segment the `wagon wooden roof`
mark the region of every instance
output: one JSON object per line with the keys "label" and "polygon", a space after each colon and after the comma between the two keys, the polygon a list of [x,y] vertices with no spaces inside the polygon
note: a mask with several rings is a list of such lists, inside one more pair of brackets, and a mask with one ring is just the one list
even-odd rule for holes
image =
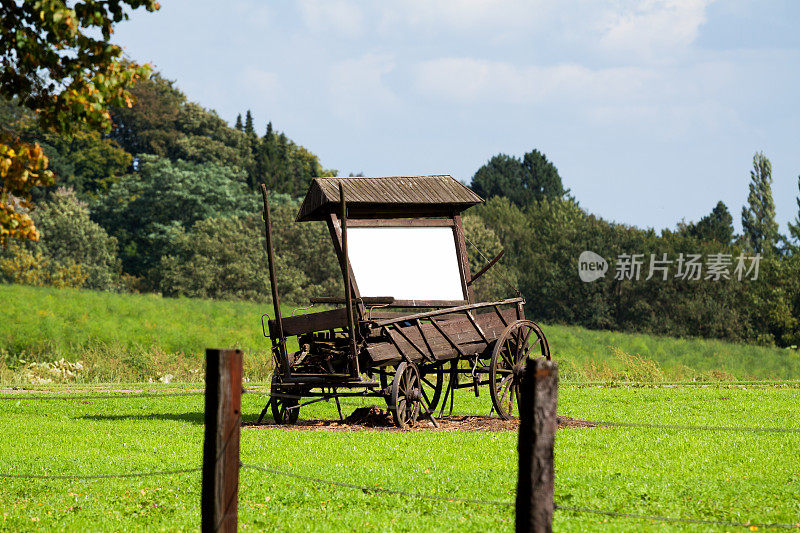
{"label": "wagon wooden roof", "polygon": [[348,216],[358,218],[383,217],[387,218],[435,216],[451,216],[483,201],[481,197],[450,175],[429,175],[425,176],[364,177],[352,177],[314,178],[297,215],[297,221],[323,220],[328,213],[339,210],[339,183],[344,184],[345,197],[348,207]]}

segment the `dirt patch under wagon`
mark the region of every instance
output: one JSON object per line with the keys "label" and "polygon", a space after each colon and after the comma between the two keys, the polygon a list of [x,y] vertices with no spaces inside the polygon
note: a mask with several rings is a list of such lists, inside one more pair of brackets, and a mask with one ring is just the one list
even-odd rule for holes
{"label": "dirt patch under wagon", "polygon": [[[425,418],[418,421],[415,427],[409,430],[402,430],[396,427],[388,410],[372,406],[358,408],[343,420],[299,420],[293,425],[278,425],[271,422],[266,422],[259,425],[254,422],[244,422],[243,426],[253,429],[310,430],[323,431],[351,431],[370,430],[393,431],[516,431],[519,426],[519,419],[503,420],[497,417],[451,415],[438,418],[440,428],[435,428],[430,419]],[[597,427],[593,422],[567,417],[557,416],[558,429]]]}

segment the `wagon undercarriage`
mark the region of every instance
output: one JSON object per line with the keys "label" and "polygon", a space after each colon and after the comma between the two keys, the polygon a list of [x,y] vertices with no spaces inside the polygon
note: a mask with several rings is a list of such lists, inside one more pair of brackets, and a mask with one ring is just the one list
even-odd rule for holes
{"label": "wagon undercarriage", "polygon": [[[285,318],[281,317],[275,280],[267,196],[264,189],[265,218],[275,317],[267,321],[276,367],[273,377],[271,399],[259,417],[260,422],[270,409],[277,423],[295,423],[301,407],[319,401],[334,399],[341,414],[338,398],[351,396],[383,398],[399,428],[412,426],[422,414],[430,417],[436,425],[435,410],[442,414],[449,399],[451,413],[455,389],[471,388],[477,396],[480,387],[488,384],[494,413],[503,418],[514,416],[521,372],[527,357],[550,357],[545,337],[538,325],[524,319],[523,301],[521,297],[492,302],[473,303],[471,284],[501,256],[494,259],[474,277],[470,276],[459,211],[481,200],[449,176],[408,178],[315,178],[297,220],[326,219],[342,269],[345,286],[345,298],[315,298],[311,302],[345,307]],[[397,280],[398,274],[385,281],[370,268],[369,249],[389,236],[409,243],[410,252],[384,246],[383,260],[392,266],[405,260],[408,271],[417,267],[405,255],[416,253],[414,247],[426,247],[426,239],[432,242],[426,249],[435,259],[408,281]],[[391,186],[421,189],[417,196],[402,189],[416,202],[432,195],[436,200],[425,206],[408,201]],[[364,241],[351,257],[348,247],[348,225],[363,230],[355,234]],[[296,337],[300,349],[292,354],[286,351],[286,337]],[[332,202],[331,182],[336,182],[339,202]],[[367,201],[358,191],[349,192],[357,184],[367,191]],[[411,260],[426,261],[428,255],[420,254]],[[402,293],[391,296],[378,296],[377,294]],[[428,283],[427,273],[436,279]],[[411,219],[406,210],[418,215]],[[437,218],[418,218],[420,214]]]}

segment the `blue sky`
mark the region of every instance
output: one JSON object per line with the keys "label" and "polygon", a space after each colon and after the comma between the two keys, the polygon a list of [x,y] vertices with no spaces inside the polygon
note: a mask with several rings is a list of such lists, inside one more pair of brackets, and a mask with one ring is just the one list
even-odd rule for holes
{"label": "blue sky", "polygon": [[138,13],[117,28],[115,39],[134,60],[152,63],[194,100],[233,123],[237,114],[251,108],[260,134],[268,121],[319,156],[325,167],[368,175],[448,173],[466,182],[496,152],[518,155],[537,147],[555,163],[566,185],[586,209],[614,221],[659,229],[703,217],[722,199],[728,206],[739,229],[754,151],[763,150],[773,163],[774,193],[781,231],[796,214],[797,179],[800,169],[800,1],[655,0],[602,2],[591,0],[402,0],[365,2],[346,0],[300,0],[292,2],[165,0],[159,13]]}

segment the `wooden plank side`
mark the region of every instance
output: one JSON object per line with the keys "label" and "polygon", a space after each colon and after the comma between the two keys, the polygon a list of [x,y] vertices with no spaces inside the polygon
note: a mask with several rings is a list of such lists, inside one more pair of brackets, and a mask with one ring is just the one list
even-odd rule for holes
{"label": "wooden plank side", "polygon": [[[367,349],[374,366],[383,366],[387,364],[394,364],[399,363],[402,359],[396,348],[392,343],[387,342],[370,345]],[[449,343],[439,346],[437,341],[436,356],[437,361],[442,361],[452,359],[459,357],[458,353]],[[464,352],[471,355],[485,352],[487,347],[485,343],[478,342],[460,345]],[[408,348],[406,352],[413,362],[418,363],[422,361],[422,356],[407,344]],[[404,340],[400,339],[396,339],[399,345],[403,346]]]}
{"label": "wooden plank side", "polygon": [[[417,348],[411,342],[416,343],[418,347],[428,344],[432,351],[436,360],[444,360],[460,357],[458,351],[431,323],[413,324],[400,327],[408,340],[396,335],[394,339],[400,348],[412,361],[417,362],[423,359]],[[437,322],[444,332],[468,355],[484,353],[489,346],[481,337],[464,315],[450,320]],[[369,343],[367,351],[374,363],[383,363],[387,361],[399,362],[402,357],[391,342],[381,342],[376,340]],[[506,326],[497,314],[493,311],[479,314],[474,317],[490,341],[498,338]],[[502,310],[503,316],[508,323],[513,322],[516,316],[516,308]],[[423,336],[418,327],[424,332]]]}
{"label": "wooden plank side", "polygon": [[[283,318],[282,323],[285,336],[293,336],[318,331],[323,331],[332,329],[343,328],[347,326],[347,313],[345,308],[339,308],[337,309],[305,314],[292,317]],[[268,324],[271,336],[277,325],[274,320],[269,320]]]}

